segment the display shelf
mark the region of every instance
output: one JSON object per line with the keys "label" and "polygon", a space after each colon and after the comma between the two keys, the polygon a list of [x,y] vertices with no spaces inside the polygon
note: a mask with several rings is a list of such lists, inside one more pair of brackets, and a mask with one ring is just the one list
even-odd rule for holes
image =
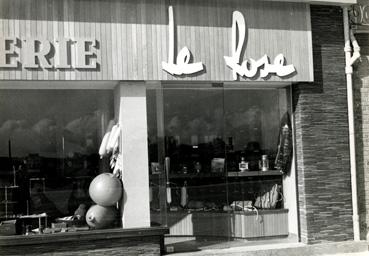
{"label": "display shelf", "polygon": [[[193,179],[212,178],[224,178],[226,174],[222,173],[197,173],[199,174],[193,173],[186,173],[188,174],[180,173],[171,173],[173,174],[169,174],[169,178],[172,179]],[[159,174],[150,174],[150,178],[154,178],[158,177]]]}
{"label": "display shelf", "polygon": [[[175,211],[171,210],[166,211],[166,214],[169,215],[173,214],[176,215],[176,214],[183,215],[194,213],[197,214],[215,214],[232,215],[236,214],[249,215],[255,215],[257,211],[249,210],[251,211],[233,210],[226,211],[224,210],[201,210],[189,209],[185,208],[187,209],[180,209]],[[273,208],[271,209],[257,209],[258,213],[270,213],[268,214],[275,213],[288,213],[288,209],[284,208]],[[156,211],[152,211],[152,213],[157,213]]]}
{"label": "display shelf", "polygon": [[236,172],[228,172],[227,176],[230,177],[246,177],[263,176],[281,176],[284,174],[277,170],[269,170],[267,171],[254,171]]}
{"label": "display shelf", "polygon": [[14,189],[20,187],[16,185],[15,186],[13,185],[9,185],[11,186],[0,186],[0,189]]}
{"label": "display shelf", "polygon": [[[195,173],[185,174],[181,173],[169,174],[169,178],[172,179],[191,179],[212,178],[221,178],[226,176],[229,177],[248,177],[269,176],[281,176],[284,174],[277,170],[269,170],[267,171],[255,171],[235,172],[228,172],[227,174],[223,173],[203,173],[193,174]],[[155,177],[159,174],[151,174],[150,177]]]}
{"label": "display shelf", "polygon": [[169,174],[169,178],[172,179],[184,178],[187,179],[200,178],[198,179],[205,178],[214,178],[225,177],[225,174],[223,173],[191,173],[189,174],[177,173],[175,174]]}

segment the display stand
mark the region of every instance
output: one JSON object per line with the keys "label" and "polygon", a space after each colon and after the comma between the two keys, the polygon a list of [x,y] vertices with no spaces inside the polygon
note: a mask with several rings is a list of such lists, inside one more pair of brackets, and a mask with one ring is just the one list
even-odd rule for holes
{"label": "display stand", "polygon": [[[38,232],[36,233],[42,233],[42,231],[43,227],[47,227],[47,221],[48,215],[45,213],[40,214],[24,215],[23,215],[18,218],[23,222],[22,225],[26,227],[28,226],[24,224],[27,220],[31,220],[38,219]],[[42,219],[44,219],[44,226],[42,226]],[[26,229],[25,234],[27,234],[29,230],[27,230]]]}

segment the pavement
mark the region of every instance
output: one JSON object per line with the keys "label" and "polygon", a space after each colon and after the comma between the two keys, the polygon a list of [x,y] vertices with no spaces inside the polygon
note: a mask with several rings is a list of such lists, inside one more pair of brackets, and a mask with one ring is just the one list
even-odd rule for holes
{"label": "pavement", "polygon": [[328,242],[314,245],[308,245],[301,243],[293,242],[283,239],[269,240],[266,244],[266,241],[251,241],[246,242],[242,240],[228,241],[202,240],[187,240],[175,239],[166,239],[165,244],[167,255],[180,256],[220,256],[224,255],[235,256],[369,256],[368,243],[365,241]]}
{"label": "pavement", "polygon": [[[174,253],[169,255],[178,256],[192,256],[197,255],[201,256],[216,255],[216,256],[223,255],[245,255],[243,256],[253,255],[246,252],[241,252],[234,254],[235,253],[230,253],[226,251],[225,250],[223,254],[220,250],[215,251],[209,250],[208,251],[204,251],[193,253]],[[319,256],[369,256],[369,251],[365,252],[351,253],[344,253],[326,254],[322,254]],[[309,255],[303,254],[291,254],[297,256],[304,255],[308,256]],[[270,254],[267,255],[273,256],[274,254],[272,253]],[[290,254],[285,254],[288,255]]]}
{"label": "pavement", "polygon": [[324,254],[321,256],[369,256],[369,252],[360,252],[358,253],[347,253],[331,254]]}

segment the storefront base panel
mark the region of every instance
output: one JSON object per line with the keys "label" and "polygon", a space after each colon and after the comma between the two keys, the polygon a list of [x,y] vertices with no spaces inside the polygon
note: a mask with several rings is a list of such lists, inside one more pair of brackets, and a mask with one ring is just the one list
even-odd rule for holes
{"label": "storefront base panel", "polygon": [[163,248],[163,236],[168,230],[164,228],[149,228],[145,229],[117,230],[104,230],[90,231],[75,233],[69,233],[50,235],[14,236],[0,237],[0,247],[1,255],[56,255],[60,256],[65,255],[151,255],[161,255]]}
{"label": "storefront base panel", "polygon": [[222,236],[228,238],[256,238],[261,237],[284,236],[288,235],[288,209],[280,209],[278,210],[261,210],[257,213],[253,212],[228,213],[194,212],[189,213],[185,212],[172,212],[168,213],[168,224],[171,236],[207,236],[218,237]]}

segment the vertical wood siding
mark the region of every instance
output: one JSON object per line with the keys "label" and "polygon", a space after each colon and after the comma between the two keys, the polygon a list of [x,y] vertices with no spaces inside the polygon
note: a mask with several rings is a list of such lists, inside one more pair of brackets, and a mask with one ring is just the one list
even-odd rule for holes
{"label": "vertical wood siding", "polygon": [[[294,64],[297,71],[294,75],[282,79],[273,75],[265,80],[272,81],[312,81],[312,49],[309,6],[305,4],[233,0],[229,1],[213,0],[196,1],[192,0],[173,0],[176,35],[176,53],[186,45],[192,53],[192,61],[197,62],[201,61],[205,66],[205,71],[194,75],[184,76],[172,76],[161,69],[161,61],[168,61],[168,2],[163,0],[28,0],[0,0],[0,36],[14,36],[20,39],[31,37],[43,38],[52,42],[57,38],[87,37],[96,39],[100,46],[98,58],[99,68],[95,70],[24,69],[21,65],[18,69],[0,69],[0,80],[183,80],[232,81],[232,71],[226,66],[223,56],[231,56],[231,38],[232,12],[236,10],[241,11],[246,19],[247,31],[245,44],[244,59],[249,58],[259,59],[266,53],[273,62],[276,54],[283,53],[286,59],[286,64]],[[74,62],[76,54],[71,54]],[[241,81],[251,81],[241,77]]]}

